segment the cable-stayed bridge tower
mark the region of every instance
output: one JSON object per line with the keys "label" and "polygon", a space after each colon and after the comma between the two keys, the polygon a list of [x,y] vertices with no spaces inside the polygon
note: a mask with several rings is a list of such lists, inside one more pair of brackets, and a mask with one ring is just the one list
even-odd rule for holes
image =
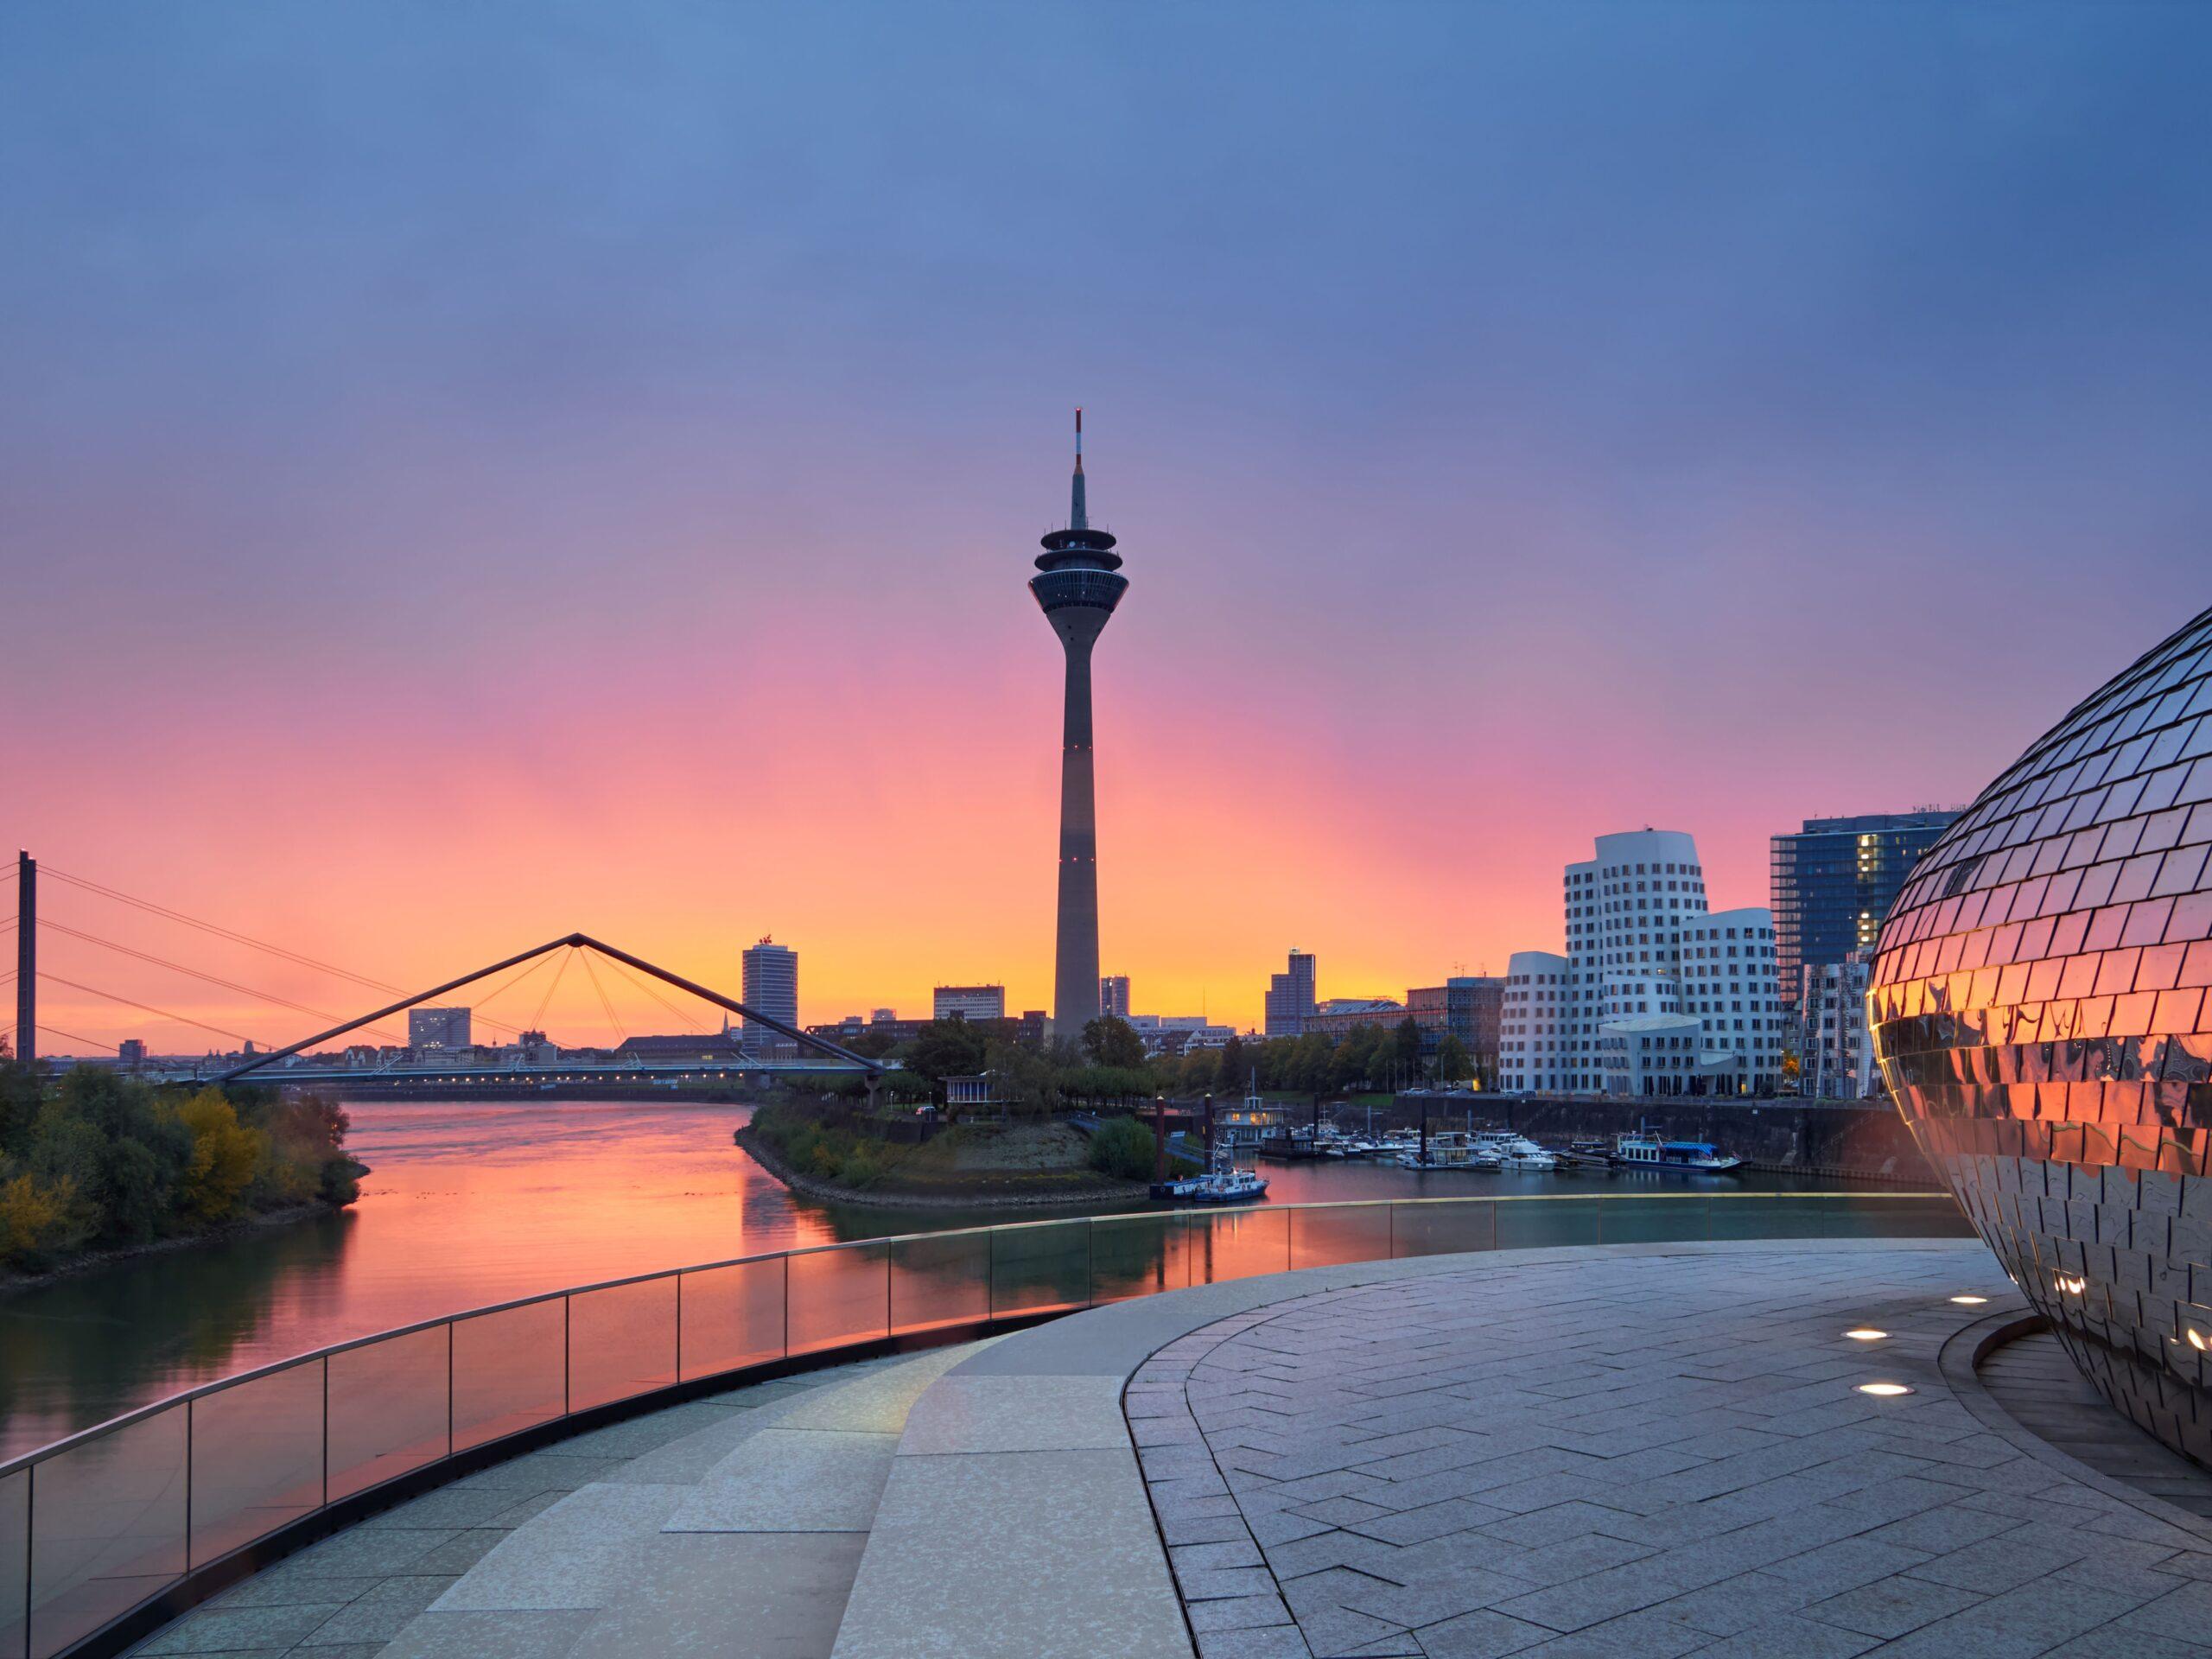
{"label": "cable-stayed bridge tower", "polygon": [[1057,1033],[1076,1038],[1100,1010],[1096,801],[1090,665],[1093,645],[1128,586],[1113,535],[1089,524],[1083,460],[1081,410],[1077,410],[1069,525],[1044,536],[1030,588],[1062,644],[1065,656],[1062,787],[1052,1024]]}

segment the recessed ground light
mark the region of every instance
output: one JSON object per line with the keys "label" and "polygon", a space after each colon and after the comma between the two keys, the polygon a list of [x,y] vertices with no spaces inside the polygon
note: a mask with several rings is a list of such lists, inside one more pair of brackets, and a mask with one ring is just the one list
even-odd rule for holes
{"label": "recessed ground light", "polygon": [[1869,1327],[1861,1327],[1850,1330],[1843,1333],[1847,1338],[1861,1341],[1872,1341],[1885,1338],[1889,1335],[1886,1332]]}
{"label": "recessed ground light", "polygon": [[1963,1294],[1948,1299],[1955,1304],[1967,1306],[1975,1306],[1986,1304],[1987,1298],[1979,1295]]}
{"label": "recessed ground light", "polygon": [[1856,1391],[1883,1397],[1891,1397],[1911,1394],[1913,1390],[1906,1385],[1894,1382],[1878,1382],[1859,1385]]}

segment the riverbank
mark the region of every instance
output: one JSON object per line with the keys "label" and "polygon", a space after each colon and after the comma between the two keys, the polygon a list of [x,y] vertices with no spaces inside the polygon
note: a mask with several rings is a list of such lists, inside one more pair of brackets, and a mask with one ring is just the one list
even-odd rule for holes
{"label": "riverbank", "polygon": [[[35,1290],[56,1282],[137,1258],[180,1252],[234,1241],[245,1236],[342,1212],[355,1200],[349,1198],[340,1204],[313,1200],[239,1217],[204,1230],[133,1244],[86,1251],[31,1273],[0,1267],[0,1297]],[[367,1166],[359,1166],[360,1174],[369,1173]]]}
{"label": "riverbank", "polygon": [[893,1210],[1014,1209],[1071,1205],[1109,1205],[1144,1200],[1149,1196],[1147,1183],[1120,1180],[1090,1170],[985,1168],[931,1179],[926,1175],[906,1175],[860,1187],[798,1169],[767,1135],[750,1125],[735,1132],[735,1141],[763,1169],[794,1191],[823,1201]]}

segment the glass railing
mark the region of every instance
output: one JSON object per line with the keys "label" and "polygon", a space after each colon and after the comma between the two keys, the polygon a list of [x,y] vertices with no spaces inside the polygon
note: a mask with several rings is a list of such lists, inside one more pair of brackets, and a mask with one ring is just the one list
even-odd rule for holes
{"label": "glass railing", "polygon": [[435,1480],[440,1465],[481,1461],[494,1443],[677,1389],[845,1349],[967,1332],[1190,1287],[1297,1268],[1440,1254],[1567,1245],[1845,1236],[1959,1236],[1971,1230],[1945,1194],[1641,1194],[1426,1199],[1133,1213],[918,1234],[753,1256],[560,1291],[370,1336],[189,1390],[0,1465],[0,1659],[42,1659],[103,1647],[162,1598],[180,1606],[232,1556],[306,1522],[339,1521],[373,1505],[379,1487]]}

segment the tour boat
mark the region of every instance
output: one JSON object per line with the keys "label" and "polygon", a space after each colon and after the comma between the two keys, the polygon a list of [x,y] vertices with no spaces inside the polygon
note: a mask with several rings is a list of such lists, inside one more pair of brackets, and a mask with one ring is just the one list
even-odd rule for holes
{"label": "tour boat", "polygon": [[1695,1173],[1722,1173],[1739,1168],[1743,1160],[1736,1155],[1721,1154],[1712,1142],[1662,1141],[1646,1128],[1618,1136],[1612,1163],[1624,1167],[1682,1171]]}

